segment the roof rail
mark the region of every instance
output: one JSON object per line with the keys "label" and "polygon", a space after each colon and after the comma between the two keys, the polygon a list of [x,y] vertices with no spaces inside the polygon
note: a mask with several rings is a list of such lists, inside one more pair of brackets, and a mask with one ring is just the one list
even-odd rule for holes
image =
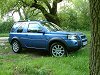
{"label": "roof rail", "polygon": [[[19,20],[21,21],[16,21],[19,22],[28,22],[32,20]],[[47,22],[49,21],[46,20],[33,20],[33,21],[44,22],[42,21]]]}
{"label": "roof rail", "polygon": [[21,21],[17,21],[20,22],[27,22],[32,20],[19,20]]}
{"label": "roof rail", "polygon": [[21,21],[17,21],[20,22],[27,22],[24,20],[19,20]]}

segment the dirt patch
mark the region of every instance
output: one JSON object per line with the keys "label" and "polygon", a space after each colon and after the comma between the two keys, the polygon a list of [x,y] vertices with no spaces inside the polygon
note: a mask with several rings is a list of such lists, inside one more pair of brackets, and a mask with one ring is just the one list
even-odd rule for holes
{"label": "dirt patch", "polygon": [[8,42],[8,37],[0,37],[0,42]]}

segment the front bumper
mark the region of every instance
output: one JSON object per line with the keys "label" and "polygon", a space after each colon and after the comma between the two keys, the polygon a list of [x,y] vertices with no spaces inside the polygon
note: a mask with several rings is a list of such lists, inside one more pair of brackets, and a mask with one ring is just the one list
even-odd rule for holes
{"label": "front bumper", "polygon": [[87,45],[87,39],[83,39],[85,40],[65,40],[66,42],[67,48],[69,51],[76,50],[77,50]]}

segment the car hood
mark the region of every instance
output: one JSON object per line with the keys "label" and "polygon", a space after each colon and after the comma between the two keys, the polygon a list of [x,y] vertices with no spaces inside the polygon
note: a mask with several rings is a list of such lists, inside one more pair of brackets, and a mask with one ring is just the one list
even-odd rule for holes
{"label": "car hood", "polygon": [[72,34],[80,35],[83,33],[79,32],[73,32],[61,31],[52,32],[54,31],[50,32],[50,34],[60,34],[67,35],[65,34],[70,35],[74,35]]}

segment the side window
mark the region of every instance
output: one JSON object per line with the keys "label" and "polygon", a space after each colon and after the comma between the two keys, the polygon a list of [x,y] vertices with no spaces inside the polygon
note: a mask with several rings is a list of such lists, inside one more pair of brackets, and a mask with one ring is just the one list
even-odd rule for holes
{"label": "side window", "polygon": [[38,24],[34,23],[30,23],[28,26],[28,30],[26,31],[33,33],[31,32],[35,33],[42,30],[42,27]]}
{"label": "side window", "polygon": [[27,24],[24,22],[20,22],[20,24],[17,30],[17,33],[22,33]]}
{"label": "side window", "polygon": [[11,32],[15,32],[15,31],[19,26],[21,24],[17,23],[15,24],[14,24],[11,30]]}
{"label": "side window", "polygon": [[23,25],[20,25],[17,30],[17,33],[19,33],[23,32]]}

